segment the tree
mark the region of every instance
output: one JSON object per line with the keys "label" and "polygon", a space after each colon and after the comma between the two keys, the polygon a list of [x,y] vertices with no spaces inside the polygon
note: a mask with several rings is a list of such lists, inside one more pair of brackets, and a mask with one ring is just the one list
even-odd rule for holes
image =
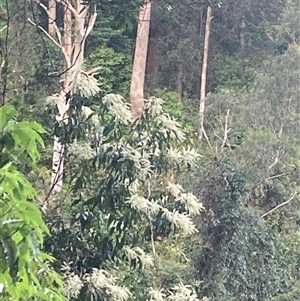
{"label": "tree", "polygon": [[212,10],[210,6],[208,6],[207,11],[207,15],[205,31],[204,49],[203,53],[202,72],[201,77],[200,96],[199,117],[199,140],[201,140],[203,136],[204,132],[204,114],[205,108],[206,88],[207,66],[208,60],[209,42],[210,30],[210,26],[212,15]]}
{"label": "tree", "polygon": [[137,35],[135,49],[130,90],[130,100],[132,108],[132,113],[135,119],[140,118],[143,113],[144,109],[144,87],[146,68],[147,53],[148,45],[150,24],[151,12],[151,1],[147,0],[141,7],[139,13],[139,23],[137,29]]}
{"label": "tree", "polygon": [[[86,39],[94,27],[97,15],[95,8],[90,8],[89,2],[78,2],[76,6],[72,4],[72,1],[67,1],[62,3],[64,10],[64,29],[62,33],[55,21],[53,24],[57,39],[48,36],[63,53],[65,61],[65,69],[59,74],[60,80],[60,90],[57,96],[52,97],[52,101],[55,101],[57,106],[57,113],[56,118],[57,122],[60,127],[68,123],[68,112],[72,95],[81,87],[79,82],[86,77],[89,78],[91,77],[89,73],[84,73],[82,69],[83,64]],[[65,150],[63,135],[56,135],[54,139],[52,166],[52,172],[51,189],[54,194],[60,191],[62,187],[63,181],[64,160]],[[48,9],[41,2],[36,1],[39,5],[48,14],[49,20],[53,17]],[[94,10],[92,13],[89,9]],[[71,23],[75,24],[72,27]]]}
{"label": "tree", "polygon": [[[68,167],[67,171],[71,193],[69,197],[73,202],[72,206],[67,206],[64,217],[49,216],[51,230],[57,235],[47,243],[47,249],[62,262],[66,262],[70,272],[67,291],[71,293],[73,289],[73,277],[82,290],[77,291],[77,296],[82,298],[93,293],[102,298],[108,298],[115,292],[107,285],[100,287],[96,279],[104,271],[114,270],[119,279],[119,287],[122,282],[126,285],[124,289],[130,289],[130,276],[127,272],[131,269],[152,269],[153,280],[148,282],[142,287],[137,283],[138,290],[130,292],[142,300],[148,296],[151,285],[156,290],[163,289],[163,280],[160,276],[159,260],[155,250],[157,237],[166,235],[172,231],[179,231],[188,236],[195,231],[192,219],[201,211],[201,202],[192,194],[187,192],[179,185],[168,181],[169,175],[193,166],[197,163],[199,156],[194,149],[184,146],[185,136],[172,117],[163,112],[161,99],[152,98],[145,101],[146,108],[145,113],[138,121],[134,121],[131,115],[129,104],[120,95],[110,95],[104,97],[97,107],[97,115],[92,113],[76,115],[75,106],[72,117],[82,126],[73,131],[74,140],[68,147]],[[81,99],[72,104],[80,107]]]}

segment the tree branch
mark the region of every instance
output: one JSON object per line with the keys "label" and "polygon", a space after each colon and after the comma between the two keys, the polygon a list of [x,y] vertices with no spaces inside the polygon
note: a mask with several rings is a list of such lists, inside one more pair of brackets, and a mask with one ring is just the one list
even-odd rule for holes
{"label": "tree branch", "polygon": [[85,73],[90,76],[92,76],[97,75],[99,70],[101,70],[102,67],[100,66],[96,67],[95,67],[90,70],[86,72]]}
{"label": "tree branch", "polygon": [[8,26],[7,25],[5,26],[4,27],[0,29],[0,32],[4,31]]}
{"label": "tree branch", "polygon": [[230,111],[230,109],[228,109],[226,114],[225,121],[224,136],[223,141],[221,146],[221,150],[223,150],[226,144],[228,145],[231,150],[230,144],[229,146],[228,135],[229,131],[230,133],[231,128],[228,129],[228,122]]}
{"label": "tree branch", "polygon": [[[44,29],[33,22],[28,18],[28,21],[32,24],[40,29],[45,33],[47,37],[51,39],[62,51],[68,66],[70,65],[70,58],[68,54],[64,48],[63,45],[62,41],[62,37],[59,29],[54,19],[53,25],[55,29],[58,41],[58,42],[45,30]],[[45,12],[46,12],[49,18],[51,17],[48,8],[38,0],[32,0],[35,2],[42,8],[43,8]],[[67,6],[70,10],[74,9],[71,4],[67,4],[70,2],[66,3],[63,3],[63,5]]]}
{"label": "tree branch", "polygon": [[294,199],[300,192],[300,188],[298,189],[296,189],[289,199],[286,201],[278,205],[272,209],[261,216],[262,218],[270,214],[276,210],[286,205]]}
{"label": "tree branch", "polygon": [[56,2],[61,2],[65,7],[65,8],[70,10],[73,14],[76,19],[78,16],[79,16],[77,11],[76,10],[72,5],[70,1],[69,1],[63,0],[65,1],[58,1]]}
{"label": "tree branch", "polygon": [[44,10],[48,16],[49,17],[50,17],[49,13],[49,9],[43,4],[38,0],[32,0],[40,6],[40,7],[44,9]]}
{"label": "tree branch", "polygon": [[279,149],[276,153],[275,159],[273,163],[268,167],[268,171],[269,171],[278,163],[279,159],[280,152]]}
{"label": "tree branch", "polygon": [[45,29],[35,23],[29,18],[28,17],[28,21],[33,25],[43,31],[48,38],[60,48],[62,49],[62,45],[59,44]]}

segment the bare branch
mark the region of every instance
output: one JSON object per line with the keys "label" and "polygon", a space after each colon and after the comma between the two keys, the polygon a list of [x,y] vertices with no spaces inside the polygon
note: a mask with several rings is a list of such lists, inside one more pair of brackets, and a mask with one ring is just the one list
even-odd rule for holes
{"label": "bare branch", "polygon": [[227,144],[231,150],[230,144],[229,146],[228,135],[229,131],[230,133],[231,128],[228,129],[228,122],[230,111],[230,109],[228,109],[226,114],[225,121],[224,135],[223,142],[221,146],[221,149],[222,151]]}
{"label": "bare branch", "polygon": [[285,173],[280,174],[269,177],[264,180],[267,182],[270,180],[282,177],[286,175],[287,175],[286,171]]}
{"label": "bare branch", "polygon": [[8,26],[7,25],[3,27],[0,31],[1,32],[5,30]]}
{"label": "bare branch", "polygon": [[28,17],[28,21],[33,25],[43,31],[48,38],[60,48],[62,49],[62,45],[59,44],[45,29],[35,23],[29,18]]}
{"label": "bare branch", "polygon": [[269,171],[278,163],[279,159],[280,152],[279,149],[276,153],[275,159],[273,163],[268,167],[268,171]]}
{"label": "bare branch", "polygon": [[94,14],[90,17],[86,32],[86,34],[85,38],[89,35],[93,28],[94,27],[97,16],[97,14],[95,11]]}
{"label": "bare branch", "polygon": [[204,125],[201,125],[201,130],[204,136],[205,137],[210,148],[213,149],[208,137],[204,128]]}
{"label": "bare branch", "polygon": [[276,210],[286,205],[294,199],[300,192],[300,187],[298,190],[297,188],[288,200],[280,204],[269,211],[261,216],[262,217],[264,217],[270,214]]}
{"label": "bare branch", "polygon": [[47,7],[38,0],[33,0],[34,2],[38,4],[41,8],[43,8],[45,12],[46,12],[49,17],[50,17],[49,10]]}
{"label": "bare branch", "polygon": [[65,1],[60,1],[65,7],[65,8],[70,10],[73,14],[76,19],[78,16],[79,16],[77,11],[76,10],[72,5],[70,1],[69,1],[63,0]]}
{"label": "bare branch", "polygon": [[86,72],[85,73],[90,76],[93,76],[98,74],[98,71],[103,67],[99,66],[94,68],[93,68],[90,70]]}

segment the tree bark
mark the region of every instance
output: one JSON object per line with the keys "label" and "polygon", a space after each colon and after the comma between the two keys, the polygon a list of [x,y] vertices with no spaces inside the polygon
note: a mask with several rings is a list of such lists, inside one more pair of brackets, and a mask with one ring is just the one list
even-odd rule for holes
{"label": "tree bark", "polygon": [[53,34],[55,34],[55,30],[56,14],[56,0],[48,0],[48,33],[52,35]]}
{"label": "tree bark", "polygon": [[245,16],[243,16],[239,25],[240,28],[239,32],[240,48],[240,52],[243,54],[245,51],[246,44],[245,39],[245,29],[246,25],[245,20]]}
{"label": "tree bark", "polygon": [[208,58],[209,44],[210,31],[212,15],[212,10],[210,6],[208,6],[207,10],[207,14],[205,31],[204,48],[203,53],[202,70],[201,79],[200,92],[200,96],[199,117],[199,137],[198,135],[199,140],[202,140],[204,132],[204,117],[205,107],[206,89],[207,67]]}
{"label": "tree bark", "polygon": [[134,119],[138,119],[142,116],[144,108],[144,87],[146,66],[147,54],[149,35],[150,24],[151,10],[151,1],[147,1],[140,9],[139,16],[139,22],[137,32],[135,51],[133,65],[132,76],[130,90],[130,98],[132,114]]}
{"label": "tree bark", "polygon": [[73,35],[72,28],[72,14],[69,8],[67,7],[65,8],[64,21],[64,45],[68,54],[71,55],[72,49],[72,33]]}

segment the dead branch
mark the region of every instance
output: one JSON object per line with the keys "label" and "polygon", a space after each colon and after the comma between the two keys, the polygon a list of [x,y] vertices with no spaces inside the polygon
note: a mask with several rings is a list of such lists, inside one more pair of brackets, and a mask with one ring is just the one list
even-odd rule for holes
{"label": "dead branch", "polygon": [[59,44],[45,29],[35,23],[29,18],[28,17],[28,21],[33,25],[38,28],[45,33],[46,36],[57,46],[61,49],[62,49],[62,45]]}
{"label": "dead branch", "polygon": [[97,75],[99,70],[101,70],[102,67],[100,66],[93,68],[85,73],[88,75],[91,76]]}
{"label": "dead branch", "polygon": [[268,171],[269,171],[278,163],[279,159],[280,152],[281,151],[277,150],[274,162],[268,167]]}
{"label": "dead branch", "polygon": [[284,173],[277,175],[272,176],[265,179],[266,183],[267,182],[270,180],[282,177],[288,174],[289,173],[284,172],[286,173]]}
{"label": "dead branch", "polygon": [[8,26],[7,25],[5,26],[4,27],[0,29],[0,32],[4,31]]}
{"label": "dead branch", "polygon": [[286,205],[292,201],[300,192],[300,188],[299,188],[294,191],[294,192],[288,200],[278,205],[272,209],[261,216],[262,218],[270,214],[276,210]]}
{"label": "dead branch", "polygon": [[201,126],[201,130],[206,139],[208,144],[211,149],[213,149],[208,137],[204,128],[204,127],[203,123]]}
{"label": "dead branch", "polygon": [[230,149],[231,149],[228,138],[228,134],[231,130],[231,128],[228,128],[228,122],[230,111],[230,109],[228,109],[226,114],[225,121],[224,136],[223,141],[221,146],[221,150],[223,150],[226,145],[228,145]]}

